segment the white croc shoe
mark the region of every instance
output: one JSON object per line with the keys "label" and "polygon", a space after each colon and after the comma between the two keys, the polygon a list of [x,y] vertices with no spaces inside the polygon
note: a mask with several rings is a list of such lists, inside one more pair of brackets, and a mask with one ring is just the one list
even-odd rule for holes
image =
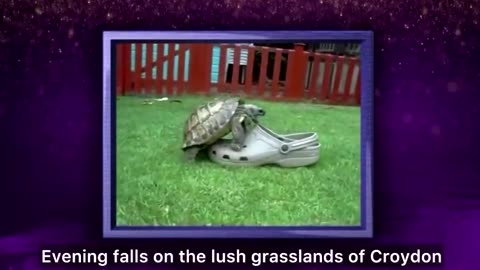
{"label": "white croc shoe", "polygon": [[299,167],[308,166],[317,163],[320,157],[320,145],[317,134],[312,132],[281,135],[275,133],[269,129],[259,124],[247,136],[242,150],[237,152],[230,148],[230,140],[223,139],[211,146],[208,150],[208,154],[211,160],[222,165],[245,166],[258,166],[270,164],[278,165],[282,167]]}

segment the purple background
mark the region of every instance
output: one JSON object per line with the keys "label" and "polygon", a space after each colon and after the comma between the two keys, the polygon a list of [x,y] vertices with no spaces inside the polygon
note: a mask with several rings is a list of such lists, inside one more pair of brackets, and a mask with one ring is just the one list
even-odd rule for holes
{"label": "purple background", "polygon": [[[480,249],[480,145],[480,60],[480,4],[467,0],[431,1],[330,0],[198,1],[92,1],[58,1],[2,1],[0,5],[3,15],[0,33],[0,199],[2,215],[0,230],[0,268],[11,265],[13,269],[38,269],[39,246],[73,247],[98,246],[111,247],[128,246],[164,248],[239,247],[278,249],[282,246],[320,248],[336,246],[440,244],[445,252],[444,269],[480,269],[478,253]],[[295,30],[304,29],[329,30],[346,29],[375,31],[375,97],[374,240],[321,240],[255,240],[255,244],[246,240],[214,241],[199,240],[191,241],[101,240],[102,224],[101,101],[102,97],[101,30],[124,29],[215,29]],[[304,269],[313,267],[289,266]]]}

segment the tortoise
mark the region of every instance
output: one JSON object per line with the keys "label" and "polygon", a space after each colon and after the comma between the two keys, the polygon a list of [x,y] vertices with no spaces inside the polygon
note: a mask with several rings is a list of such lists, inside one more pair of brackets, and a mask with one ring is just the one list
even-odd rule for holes
{"label": "tortoise", "polygon": [[230,146],[232,150],[237,151],[241,150],[247,134],[258,122],[257,117],[266,115],[265,111],[261,108],[252,104],[246,104],[242,99],[234,97],[219,99],[218,98],[206,104],[200,106],[190,115],[185,124],[184,131],[184,143],[182,148],[186,160],[190,161],[194,160],[200,150],[204,149],[232,131],[233,139]]}

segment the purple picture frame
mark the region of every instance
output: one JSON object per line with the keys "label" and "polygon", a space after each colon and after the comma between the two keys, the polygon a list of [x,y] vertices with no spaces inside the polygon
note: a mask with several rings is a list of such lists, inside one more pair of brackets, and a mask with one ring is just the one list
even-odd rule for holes
{"label": "purple picture frame", "polygon": [[[338,238],[364,238],[373,236],[373,211],[372,192],[373,170],[373,101],[374,97],[373,84],[373,31],[367,31],[105,31],[103,35],[103,200],[103,237],[108,238],[317,238],[321,237]],[[362,43],[360,51],[361,57],[360,69],[361,83],[361,225],[355,226],[188,226],[114,226],[112,208],[114,192],[112,192],[115,175],[112,160],[115,156],[114,144],[115,138],[115,128],[113,116],[115,109],[115,90],[112,86],[112,48],[115,41],[131,41],[142,41],[209,42],[271,42],[302,42],[322,40],[327,41],[357,41]]]}

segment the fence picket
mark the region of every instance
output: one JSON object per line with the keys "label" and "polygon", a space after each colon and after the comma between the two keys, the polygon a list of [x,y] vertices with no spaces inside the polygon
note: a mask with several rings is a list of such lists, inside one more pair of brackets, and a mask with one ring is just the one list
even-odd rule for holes
{"label": "fence picket", "polygon": [[275,50],[274,67],[272,82],[272,87],[271,98],[275,99],[278,98],[279,85],[280,67],[281,69],[282,55],[283,49],[278,49],[278,48]]}
{"label": "fence picket", "polygon": [[314,98],[316,97],[317,85],[320,74],[319,75],[320,65],[320,55],[315,53],[313,56],[313,66],[312,71],[310,75],[309,87],[308,92],[308,97],[310,98]]}
{"label": "fence picket", "polygon": [[169,42],[168,47],[167,67],[167,95],[169,96],[174,94],[174,88],[173,90],[174,80],[174,64],[175,48],[175,44]]}
{"label": "fence picket", "polygon": [[139,94],[141,93],[141,86],[142,80],[141,76],[142,72],[142,44],[138,43],[136,44],[135,45],[135,77],[134,88],[136,93]]}
{"label": "fence picket", "polygon": [[145,77],[145,92],[148,93],[152,93],[153,77],[152,79],[153,59],[153,43],[147,43],[146,58]]}
{"label": "fence picket", "polygon": [[156,92],[159,96],[163,94],[163,79],[164,51],[164,44],[159,44],[158,43],[157,48],[156,73]]}
{"label": "fence picket", "polygon": [[288,50],[288,59],[287,63],[286,80],[286,87],[285,92],[291,91],[289,89],[293,88],[292,87],[292,77],[293,71],[296,67],[294,62],[293,60],[295,56],[295,51],[293,50]]}
{"label": "fence picket", "polygon": [[232,86],[231,93],[232,95],[236,95],[239,91],[239,87],[238,80],[239,82],[240,64],[240,52],[241,54],[240,46],[236,45],[234,47],[233,67],[232,79],[231,86]]}
{"label": "fence picket", "polygon": [[255,59],[255,51],[256,53],[255,47],[251,46],[249,46],[248,51],[248,56],[246,72],[245,79],[245,85],[244,90],[246,95],[251,95],[253,91],[252,86],[253,74],[253,70]]}
{"label": "fence picket", "polygon": [[226,91],[226,72],[227,64],[226,60],[227,56],[227,45],[225,44],[221,44],[220,47],[220,54],[219,59],[220,57],[219,66],[218,86],[218,92],[222,93]]}
{"label": "fence picket", "polygon": [[340,84],[343,73],[344,61],[345,58],[342,56],[337,56],[336,58],[335,71],[335,76],[334,83],[332,91],[331,101],[336,102],[338,102],[340,89]]}
{"label": "fence picket", "polygon": [[358,59],[356,58],[349,58],[348,61],[348,69],[346,78],[345,83],[343,97],[343,101],[345,102],[349,102],[351,98],[352,97],[350,92],[351,88],[352,80],[355,67],[358,62]]}
{"label": "fence picket", "polygon": [[267,47],[262,47],[261,50],[261,62],[260,73],[257,96],[262,97],[264,96],[266,80],[267,73],[267,69],[269,54],[269,48]]}
{"label": "fence picket", "polygon": [[185,44],[180,44],[179,48],[178,61],[178,69],[177,88],[177,94],[179,95],[183,94],[184,90],[185,80],[185,56],[187,49],[187,45]]}
{"label": "fence picket", "polygon": [[325,100],[329,98],[330,86],[331,77],[333,66],[333,55],[323,54],[322,56],[325,62],[323,78],[322,83],[322,88],[320,98],[321,101]]}
{"label": "fence picket", "polygon": [[294,58],[290,61],[293,61],[294,68],[292,68],[290,81],[291,80],[290,86],[285,93],[285,98],[290,100],[297,99],[301,99],[303,96],[305,88],[306,67],[306,63],[307,59],[304,53],[304,44],[295,44],[295,50]]}

